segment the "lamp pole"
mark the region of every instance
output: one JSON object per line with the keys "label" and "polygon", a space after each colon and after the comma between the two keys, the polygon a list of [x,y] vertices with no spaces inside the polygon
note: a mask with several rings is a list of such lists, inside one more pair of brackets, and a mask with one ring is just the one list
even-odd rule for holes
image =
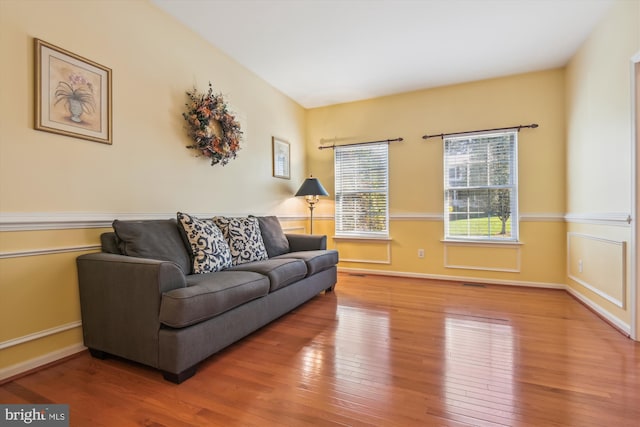
{"label": "lamp pole", "polygon": [[319,200],[319,196],[317,195],[306,195],[306,200],[309,206],[310,212],[310,234],[313,234],[313,213],[315,206],[315,205]]}

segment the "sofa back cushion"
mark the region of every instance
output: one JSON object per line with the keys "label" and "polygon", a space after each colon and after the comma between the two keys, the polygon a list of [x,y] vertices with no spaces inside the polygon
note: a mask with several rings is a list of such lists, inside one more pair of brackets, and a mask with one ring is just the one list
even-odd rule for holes
{"label": "sofa back cushion", "polygon": [[175,218],[167,220],[114,220],[113,225],[117,238],[120,251],[123,255],[145,258],[169,261],[176,263],[186,275],[191,272],[191,260],[182,239]]}
{"label": "sofa back cushion", "polygon": [[189,247],[192,261],[192,272],[195,274],[214,272],[220,271],[233,265],[229,246],[221,232],[212,219],[200,219],[185,213],[177,212],[177,218],[183,238]]}
{"label": "sofa back cushion", "polygon": [[268,255],[260,231],[258,220],[254,217],[227,217],[217,216],[212,219],[222,232],[229,245],[232,258],[232,264],[237,265],[248,262],[268,259]]}
{"label": "sofa back cushion", "polygon": [[285,234],[277,217],[275,216],[258,216],[257,218],[260,230],[268,256],[270,258],[290,252],[289,242]]}

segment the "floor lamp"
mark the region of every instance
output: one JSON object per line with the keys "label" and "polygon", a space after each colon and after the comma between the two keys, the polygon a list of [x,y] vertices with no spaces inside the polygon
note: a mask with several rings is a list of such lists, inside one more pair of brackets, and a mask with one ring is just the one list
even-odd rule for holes
{"label": "floor lamp", "polygon": [[319,196],[327,196],[329,195],[320,182],[317,178],[310,177],[305,180],[295,195],[297,197],[304,196],[307,203],[309,207],[310,213],[310,234],[313,234],[313,212],[315,205],[319,200]]}

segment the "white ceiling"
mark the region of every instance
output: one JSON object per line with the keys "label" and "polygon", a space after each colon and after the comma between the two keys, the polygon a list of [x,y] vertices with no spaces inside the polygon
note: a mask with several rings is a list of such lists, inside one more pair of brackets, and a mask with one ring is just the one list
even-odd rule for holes
{"label": "white ceiling", "polygon": [[615,0],[151,0],[157,5],[194,30],[228,55],[306,108],[335,104],[414,90],[560,67],[566,64]]}

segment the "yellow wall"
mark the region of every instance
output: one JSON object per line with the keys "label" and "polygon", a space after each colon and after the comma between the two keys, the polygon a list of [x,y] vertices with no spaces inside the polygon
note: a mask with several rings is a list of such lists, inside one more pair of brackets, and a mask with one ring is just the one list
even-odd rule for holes
{"label": "yellow wall", "polygon": [[[569,63],[566,70],[567,157],[567,216],[568,248],[567,283],[574,294],[605,313],[615,323],[628,331],[631,321],[630,300],[632,286],[638,286],[630,281],[630,247],[632,232],[630,225],[625,220],[632,212],[632,159],[631,58],[640,48],[640,1],[618,1],[611,9]],[[598,263],[602,258],[608,260],[605,273]],[[583,272],[579,271],[579,262],[583,259]],[[620,278],[621,268],[624,272]]]}
{"label": "yellow wall", "polygon": [[[317,150],[319,145],[327,141],[342,143],[388,139],[403,137],[404,141],[391,144],[389,152],[390,184],[390,241],[334,240],[333,245],[340,250],[342,268],[426,277],[454,278],[490,282],[555,286],[564,283],[565,249],[565,183],[564,70],[547,71],[457,85],[314,109],[308,112],[307,154],[311,172],[321,180],[329,192],[333,194],[333,155],[331,150]],[[443,199],[442,140],[438,138],[423,140],[422,135],[529,124],[534,122],[540,125],[536,130],[524,129],[519,134],[519,204],[521,220],[519,245],[494,246],[443,243]],[[324,200],[318,205],[319,229],[333,236],[333,205],[331,200]],[[417,258],[418,249],[425,249],[425,258]]]}
{"label": "yellow wall", "polygon": [[[278,214],[293,219],[307,215],[304,203],[291,197],[306,174],[304,151],[305,110],[150,3],[143,1],[95,1],[1,0],[0,5],[0,50],[4,58],[0,73],[0,227],[0,378],[35,364],[82,349],[75,257],[96,248],[99,233],[115,217],[172,217],[177,210],[199,214]],[[34,59],[33,38],[38,38],[113,69],[113,146],[34,130]],[[181,115],[186,101],[185,91],[195,87],[204,92],[209,81],[223,94],[231,109],[238,114],[246,138],[237,158],[224,167],[214,166],[185,147],[189,142]],[[291,142],[291,180],[272,178],[271,140],[274,135]],[[49,219],[53,224],[42,228],[64,228],[60,230],[33,230]],[[292,229],[306,224],[290,220]],[[82,228],[85,222],[92,223],[91,228]]]}

